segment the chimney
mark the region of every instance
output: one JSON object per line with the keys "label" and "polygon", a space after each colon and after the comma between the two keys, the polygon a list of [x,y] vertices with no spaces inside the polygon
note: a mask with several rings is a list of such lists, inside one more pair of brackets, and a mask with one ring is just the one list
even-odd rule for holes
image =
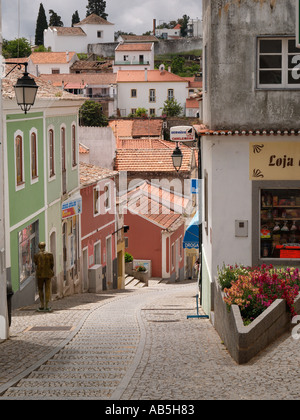
{"label": "chimney", "polygon": [[148,79],[148,73],[147,75],[148,71],[146,67],[145,69],[145,80],[147,83]]}
{"label": "chimney", "polygon": [[168,72],[171,73],[171,66],[168,66]]}
{"label": "chimney", "polygon": [[69,53],[70,52],[66,51],[66,61],[69,62]]}

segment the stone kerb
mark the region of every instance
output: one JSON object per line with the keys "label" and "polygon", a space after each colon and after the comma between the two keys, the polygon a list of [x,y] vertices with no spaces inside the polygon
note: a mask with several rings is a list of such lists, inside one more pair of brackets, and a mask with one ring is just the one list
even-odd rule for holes
{"label": "stone kerb", "polygon": [[[244,326],[238,305],[232,305],[229,312],[226,304],[223,299],[224,295],[216,279],[214,283],[214,326],[220,337],[234,360],[239,364],[247,363],[252,358],[276,339],[291,328],[291,317],[287,310],[286,302],[282,299],[278,299],[268,308],[261,314],[248,326]],[[296,313],[300,308],[300,293],[295,302]]]}

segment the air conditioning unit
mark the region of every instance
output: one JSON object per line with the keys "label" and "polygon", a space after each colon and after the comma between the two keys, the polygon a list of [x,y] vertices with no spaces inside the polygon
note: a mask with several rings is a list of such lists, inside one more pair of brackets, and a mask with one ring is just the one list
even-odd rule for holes
{"label": "air conditioning unit", "polygon": [[88,269],[89,288],[89,292],[92,293],[98,293],[103,290],[102,271],[102,265],[95,265]]}

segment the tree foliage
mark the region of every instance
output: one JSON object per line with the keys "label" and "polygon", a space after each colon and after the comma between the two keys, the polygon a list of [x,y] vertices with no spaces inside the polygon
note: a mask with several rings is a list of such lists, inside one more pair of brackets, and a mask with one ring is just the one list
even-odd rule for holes
{"label": "tree foliage", "polygon": [[44,30],[48,28],[48,25],[45,11],[44,7],[42,3],[40,3],[40,6],[38,15],[36,23],[35,40],[35,46],[39,46],[44,44]]}
{"label": "tree foliage", "polygon": [[9,41],[7,40],[3,40],[2,51],[4,58],[14,58],[29,57],[31,53],[31,46],[29,42],[26,38],[22,37],[24,38],[18,38],[14,40]]}
{"label": "tree foliage", "polygon": [[61,16],[60,16],[55,12],[51,9],[49,11],[50,16],[49,25],[50,26],[63,27],[64,25],[61,19]]}
{"label": "tree foliage", "polygon": [[81,126],[98,127],[104,127],[108,125],[108,119],[103,113],[101,104],[91,100],[87,100],[81,107],[79,111],[80,124]]}
{"label": "tree foliage", "polygon": [[106,5],[106,1],[102,0],[88,0],[88,4],[86,7],[87,11],[86,12],[86,17],[92,14],[95,14],[107,20],[108,14],[105,13]]}
{"label": "tree foliage", "polygon": [[181,106],[174,98],[170,100],[166,100],[164,103],[164,107],[162,109],[162,113],[167,115],[169,117],[178,116],[182,114],[183,110],[182,106]]}
{"label": "tree foliage", "polygon": [[72,17],[72,21],[71,25],[73,28],[74,24],[81,22],[80,21],[80,19],[79,14],[77,9],[73,14]]}

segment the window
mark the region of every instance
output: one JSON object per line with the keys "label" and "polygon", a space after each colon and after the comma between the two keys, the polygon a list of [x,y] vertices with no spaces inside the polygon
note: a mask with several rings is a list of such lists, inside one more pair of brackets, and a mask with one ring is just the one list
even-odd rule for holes
{"label": "window", "polygon": [[123,57],[123,61],[126,62],[129,60],[129,56],[128,55],[124,55]]}
{"label": "window", "polygon": [[61,127],[61,156],[62,168],[62,172],[65,172],[66,170],[66,140],[65,131],[65,127]]}
{"label": "window", "polygon": [[136,108],[132,108],[131,110],[131,114],[135,114],[137,111],[137,109]]}
{"label": "window", "polygon": [[72,126],[72,165],[73,167],[77,165],[76,147],[76,127],[74,123]]}
{"label": "window", "polygon": [[262,38],[258,40],[258,64],[257,87],[267,88],[300,88],[300,52],[296,47],[294,38]]}
{"label": "window", "polygon": [[101,264],[101,241],[94,243],[94,264]]}
{"label": "window", "polygon": [[300,189],[266,189],[262,188],[260,196],[260,258],[274,258],[278,259],[287,258],[300,258]]}
{"label": "window", "polygon": [[55,153],[54,146],[54,133],[53,129],[50,129],[48,133],[49,141],[49,175],[50,177],[54,177],[55,175],[55,158],[54,151]]}
{"label": "window", "polygon": [[100,208],[99,210],[100,205],[99,204],[100,198],[100,194],[99,187],[95,187],[97,188],[94,188],[94,196],[93,201],[94,201],[93,205],[94,209],[94,216],[99,214],[100,212]]}
{"label": "window", "polygon": [[60,74],[60,69],[53,69],[51,70],[52,74]]}
{"label": "window", "polygon": [[106,184],[104,188],[104,205],[105,211],[108,211],[111,207],[111,191],[110,184]]}
{"label": "window", "polygon": [[16,174],[16,182],[17,186],[18,186],[24,183],[23,170],[23,138],[21,135],[17,135],[15,139],[15,146]]}
{"label": "window", "polygon": [[136,98],[137,96],[137,90],[135,89],[131,89],[131,96],[132,98]]}
{"label": "window", "polygon": [[155,108],[150,108],[149,111],[149,115],[151,116],[155,116],[156,112]]}
{"label": "window", "polygon": [[37,136],[35,132],[32,132],[30,138],[31,159],[31,179],[33,180],[37,178],[38,177],[37,160]]}
{"label": "window", "polygon": [[37,251],[37,246],[39,241],[38,236],[38,221],[31,224],[21,231],[20,231],[18,236],[19,252],[19,273],[20,283],[22,283],[29,277],[33,274],[35,270],[34,263],[34,255]]}
{"label": "window", "polygon": [[102,38],[103,34],[103,31],[97,31],[97,38]]}
{"label": "window", "polygon": [[149,89],[149,102],[156,102],[156,94],[155,89]]}
{"label": "window", "polygon": [[174,99],[174,89],[168,89],[168,98],[166,98],[170,101]]}

